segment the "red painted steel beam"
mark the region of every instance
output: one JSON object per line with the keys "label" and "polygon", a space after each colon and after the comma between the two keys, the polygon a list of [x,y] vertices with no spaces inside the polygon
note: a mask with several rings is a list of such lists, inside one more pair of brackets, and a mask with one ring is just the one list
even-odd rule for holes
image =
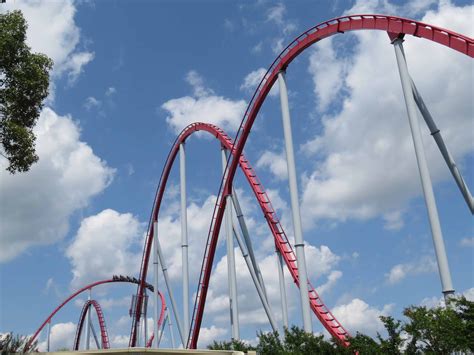
{"label": "red painted steel beam", "polygon": [[88,300],[84,305],[81,312],[77,328],[76,329],[76,333],[75,337],[73,350],[79,350],[80,340],[81,335],[84,322],[87,311],[91,304],[94,308],[98,318],[101,336],[102,349],[109,349],[110,347],[107,329],[106,327],[105,320],[102,310],[99,304],[96,300]]}
{"label": "red painted steel beam", "polygon": [[[242,153],[251,129],[261,107],[277,77],[279,71],[284,69],[302,52],[308,47],[320,40],[338,33],[359,30],[378,30],[398,34],[404,34],[426,39],[448,47],[468,56],[474,57],[474,39],[439,27],[408,19],[393,16],[369,14],[339,17],[319,24],[307,30],[290,43],[273,62],[254,93],[245,113],[239,129],[236,135],[233,156],[239,157]],[[220,198],[231,193],[232,184],[240,159],[232,159],[228,165],[229,172],[226,180],[221,182],[219,197],[222,201],[219,206],[215,206],[211,227],[212,234],[206,249],[207,257],[203,260],[205,273],[198,290],[199,300],[195,324],[192,330],[190,348],[196,348],[203,314],[216,246],[225,207],[226,199]],[[146,278],[151,248],[153,229],[152,221],[156,220],[162,200],[161,186],[165,186],[174,157],[170,160],[171,156],[176,155],[177,148],[173,148],[168,157],[160,179],[160,184],[155,199],[149,226],[149,231],[143,253],[140,275],[141,283],[138,287],[137,294],[138,298],[136,316],[132,325],[130,341],[129,345],[134,346],[136,342],[136,324],[140,316],[142,295]]]}

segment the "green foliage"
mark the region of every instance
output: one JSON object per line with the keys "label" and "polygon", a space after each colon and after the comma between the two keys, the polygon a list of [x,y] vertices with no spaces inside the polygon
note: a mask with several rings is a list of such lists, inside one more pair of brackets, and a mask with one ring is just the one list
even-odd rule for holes
{"label": "green foliage", "polygon": [[33,130],[42,107],[42,102],[48,96],[49,72],[53,64],[51,60],[45,55],[32,52],[25,42],[27,24],[20,10],[0,14],[0,141],[3,147],[2,155],[10,161],[7,169],[10,173],[21,172],[29,170],[30,166],[38,160],[35,150],[35,138]]}
{"label": "green foliage", "polygon": [[208,345],[208,349],[213,350],[230,350],[241,351],[246,352],[251,350],[255,350],[255,348],[243,341],[239,340],[234,340],[230,341],[225,341],[219,342],[215,341],[210,345]]}
{"label": "green foliage", "polygon": [[[13,335],[11,332],[0,337],[0,354],[5,355],[13,353],[25,353],[24,349],[30,338],[25,336],[17,335]],[[37,341],[34,341],[29,348],[28,352],[38,352]]]}
{"label": "green foliage", "polygon": [[451,300],[447,307],[430,308],[413,306],[405,309],[404,314],[409,320],[402,328],[411,338],[407,346],[407,351],[414,352],[420,352],[428,354],[446,354],[454,352],[463,351],[474,350],[472,346],[474,334],[472,331],[474,325],[473,320],[473,302],[469,302],[464,298]]}
{"label": "green foliage", "polygon": [[[255,350],[261,355],[286,355],[293,354],[297,355],[310,354],[353,354],[357,352],[364,355],[401,354],[448,354],[456,352],[472,353],[474,349],[474,303],[462,297],[452,299],[447,307],[428,308],[421,306],[412,306],[405,309],[404,314],[407,319],[403,322],[388,316],[380,316],[388,337],[384,337],[378,333],[375,339],[364,334],[358,333],[349,339],[351,344],[347,349],[334,340],[330,342],[326,341],[323,336],[306,333],[301,329],[295,326],[285,330],[283,340],[278,332],[258,333],[259,342]],[[246,351],[255,349],[243,342],[234,341],[232,342],[214,342],[208,349],[235,350]]]}

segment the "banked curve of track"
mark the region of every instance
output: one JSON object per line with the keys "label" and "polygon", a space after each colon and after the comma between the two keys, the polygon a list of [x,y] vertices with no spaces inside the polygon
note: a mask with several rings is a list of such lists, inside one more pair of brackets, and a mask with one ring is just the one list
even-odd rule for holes
{"label": "banked curve of track", "polygon": [[[235,152],[230,156],[227,166],[228,173],[222,179],[210,229],[199,284],[197,304],[192,320],[191,336],[188,346],[192,348],[196,348],[203,316],[208,288],[218,237],[224,214],[226,199],[221,199],[231,192],[233,180],[239,163],[239,159],[233,159],[232,156],[241,156],[256,117],[271,88],[275,82],[280,71],[285,70],[292,61],[309,46],[323,39],[333,35],[350,31],[363,30],[375,30],[388,32],[391,37],[409,35],[429,40],[457,51],[470,57],[474,57],[474,39],[440,27],[409,19],[394,16],[375,14],[360,14],[340,17],[319,24],[309,29],[293,40],[279,55],[273,62],[260,82],[249,103],[234,141]],[[148,230],[148,237],[144,248],[140,273],[140,279],[145,282],[151,249],[152,235],[152,221],[156,219],[160,204],[158,188]],[[136,340],[136,317],[132,323],[130,346],[135,346]],[[140,284],[136,295],[140,298],[143,293],[144,285]],[[142,302],[137,302],[137,317],[139,317]],[[159,179],[161,184],[163,176]]]}
{"label": "banked curve of track", "polygon": [[[295,253],[278,218],[269,198],[254,170],[245,156],[241,155],[239,160],[239,164],[257,200],[273,236],[275,241],[275,244],[281,254],[290,273],[295,283],[299,286],[299,277]],[[156,210],[158,215],[170,172],[178,152],[180,144],[185,142],[188,137],[194,133],[200,131],[205,131],[216,137],[223,146],[233,153],[233,148],[232,139],[220,128],[212,124],[197,122],[186,127],[179,135],[169,153],[162,176],[159,187]],[[348,346],[348,333],[325,305],[313,286],[309,282],[309,292],[311,309],[330,334],[344,344]],[[153,230],[148,234],[153,236]]]}

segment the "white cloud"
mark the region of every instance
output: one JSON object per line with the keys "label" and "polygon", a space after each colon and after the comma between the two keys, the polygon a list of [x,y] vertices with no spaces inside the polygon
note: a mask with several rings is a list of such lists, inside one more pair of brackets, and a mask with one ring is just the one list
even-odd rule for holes
{"label": "white cloud", "polygon": [[332,289],[340,278],[342,277],[342,272],[338,270],[334,270],[328,275],[328,279],[327,282],[316,288],[317,291],[319,295],[323,295]]}
{"label": "white cloud", "polygon": [[111,338],[111,347],[116,348],[122,348],[120,349],[128,348],[129,342],[129,335],[116,335]]}
{"label": "white cloud", "polygon": [[283,3],[279,3],[274,6],[270,7],[267,11],[266,18],[266,22],[274,24],[277,28],[280,35],[272,39],[272,49],[274,53],[279,53],[284,48],[283,44],[286,38],[291,34],[296,31],[297,27],[296,22],[288,17],[286,7]]}
{"label": "white cloud", "polygon": [[73,0],[69,0],[58,2],[46,2],[30,0],[9,2],[2,5],[1,12],[19,9],[22,11],[28,23],[27,38],[27,43],[34,51],[46,54],[54,61],[53,78],[58,78],[65,74],[68,78],[70,83],[74,82],[82,71],[84,66],[94,58],[94,53],[86,50],[80,50],[81,35],[80,30],[76,25],[74,18],[76,10]]}
{"label": "white cloud", "polygon": [[193,93],[195,97],[200,97],[213,95],[214,94],[213,90],[206,87],[205,87],[203,78],[200,74],[193,70],[190,70],[186,75],[185,79],[188,84],[193,88]]}
{"label": "white cloud", "polygon": [[[243,82],[240,87],[240,91],[241,90],[248,93],[253,93],[258,86],[261,80],[265,75],[268,69],[263,68],[259,68],[249,73],[245,78]],[[279,95],[279,87],[277,81],[273,86],[269,93],[270,97],[275,97]]]}
{"label": "white cloud", "polygon": [[[384,216],[388,230],[403,226],[402,213],[411,199],[421,195],[419,177],[394,52],[385,33],[369,32],[360,32],[351,35],[357,40],[350,66],[342,71],[344,82],[336,96],[333,85],[316,85],[315,89],[319,96],[327,99],[322,107],[327,107],[333,99],[338,99],[341,91],[348,90],[339,111],[328,111],[322,116],[323,133],[303,145],[303,151],[318,158],[318,166],[303,183],[302,213],[306,228],[311,227],[315,220],[324,218],[342,221],[349,219],[367,219],[379,216]],[[470,58],[431,42],[408,36],[404,44],[409,69],[435,120],[440,128],[447,145],[458,164],[462,167],[463,159],[474,149],[472,135],[472,113],[474,109],[472,97],[473,63]],[[472,35],[473,31],[471,24],[473,7],[456,7],[448,3],[441,3],[438,11],[430,11],[421,19],[426,22],[455,29],[467,35]],[[423,122],[422,131],[430,173],[434,184],[452,178]],[[337,53],[333,65],[344,67],[346,62],[345,54]],[[334,77],[340,77],[340,70]]]}
{"label": "white cloud", "polygon": [[474,247],[474,237],[470,237],[472,238],[464,238],[460,241],[459,245],[463,247]]}
{"label": "white cloud", "polygon": [[[98,302],[103,310],[106,310],[117,307],[122,307],[122,309],[125,309],[130,306],[131,302],[131,296],[125,296],[121,298],[102,298],[98,300]],[[130,319],[129,316],[128,319]]]}
{"label": "white cloud", "polygon": [[186,77],[186,81],[192,86],[194,97],[188,96],[169,100],[160,106],[170,114],[166,117],[166,121],[171,128],[178,134],[183,128],[192,123],[198,121],[215,124],[227,131],[236,130],[239,125],[246,107],[245,101],[241,100],[236,101],[221,96],[215,95],[212,90],[204,86],[202,77],[198,75],[195,71],[190,71]]}
{"label": "white cloud", "polygon": [[66,251],[66,256],[71,260],[73,277],[71,285],[74,289],[93,281],[108,278],[115,274],[132,275],[139,271],[141,255],[142,231],[143,227],[137,219],[130,213],[121,214],[111,209],[107,209],[95,215],[83,219],[76,235]]}
{"label": "white cloud", "polygon": [[393,305],[386,305],[381,309],[369,306],[367,303],[360,299],[356,298],[348,303],[334,307],[332,312],[338,321],[354,336],[357,331],[371,336],[375,336],[377,332],[382,332],[384,328],[383,324],[380,320],[379,317],[383,315],[388,315],[393,307]]}
{"label": "white cloud", "polygon": [[101,107],[102,103],[102,102],[94,97],[90,96],[88,97],[87,97],[83,105],[85,109],[89,111],[90,110],[94,108],[98,108]]}
{"label": "white cloud", "polygon": [[115,95],[117,91],[115,87],[108,87],[106,90],[105,95],[109,97]]}
{"label": "white cloud", "polygon": [[322,41],[312,48],[309,60],[309,65],[308,70],[313,79],[314,87],[314,92],[317,99],[318,109],[322,111],[326,110],[331,102],[337,98],[341,98],[341,90],[344,84],[344,77],[348,64],[346,59],[336,60],[336,52],[333,46],[333,41],[331,37],[329,39]]}
{"label": "white cloud", "polygon": [[437,266],[436,262],[433,258],[428,256],[424,256],[414,262],[402,264],[398,264],[393,267],[392,268],[389,273],[386,274],[386,280],[391,284],[395,284],[399,282],[408,276],[421,274],[422,273],[429,273],[437,271]]}
{"label": "white cloud", "polygon": [[267,22],[273,22],[278,25],[282,25],[284,22],[284,15],[286,11],[285,5],[282,3],[280,3],[268,9],[266,19]]}
{"label": "white cloud", "polygon": [[261,41],[259,42],[255,45],[252,47],[251,52],[254,54],[260,54],[262,52],[263,46],[263,42]]}
{"label": "white cloud", "polygon": [[40,159],[27,173],[11,175],[5,171],[5,164],[3,160],[0,174],[1,178],[0,191],[1,201],[9,201],[8,207],[1,203],[0,212],[1,230],[0,239],[3,246],[0,250],[0,261],[4,262],[12,259],[33,245],[43,245],[50,244],[62,239],[67,234],[69,227],[69,218],[75,212],[87,206],[92,198],[103,191],[111,181],[114,173],[113,169],[109,168],[105,162],[95,155],[90,146],[80,140],[80,129],[70,116],[59,116],[51,109],[45,108],[41,113],[34,131],[37,138],[36,145],[37,153]]}
{"label": "white cloud", "polygon": [[228,331],[228,329],[224,328],[220,328],[213,325],[210,327],[201,327],[200,334],[198,342],[198,348],[203,348],[207,345],[211,343],[212,341],[217,340],[217,341],[223,339],[224,335],[227,335]]}
{"label": "white cloud", "polygon": [[[65,323],[59,323],[53,324],[51,328],[50,339],[50,350],[55,351],[62,348],[66,348],[72,350],[74,338],[76,330],[76,324],[71,322]],[[43,352],[47,350],[47,340],[43,341],[38,344],[39,351]]]}
{"label": "white cloud", "polygon": [[287,180],[287,164],[284,150],[280,154],[267,150],[263,152],[263,153],[258,160],[256,164],[256,168],[267,168],[274,176],[278,180]]}

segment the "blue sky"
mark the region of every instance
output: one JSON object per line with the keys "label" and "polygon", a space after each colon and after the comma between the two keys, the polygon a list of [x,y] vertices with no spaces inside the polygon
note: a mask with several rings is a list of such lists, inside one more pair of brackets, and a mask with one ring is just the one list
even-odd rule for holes
{"label": "blue sky", "polygon": [[[367,1],[283,2],[179,2],[73,1],[56,2],[16,1],[1,5],[0,11],[21,8],[29,22],[28,41],[33,50],[44,52],[55,60],[50,93],[36,128],[39,162],[29,173],[13,175],[1,170],[0,331],[31,334],[58,303],[79,286],[117,274],[137,276],[145,231],[160,173],[172,142],[183,127],[196,120],[218,124],[233,136],[261,73],[287,43],[309,27],[342,14],[381,13],[409,17],[473,36],[473,7],[469,2],[427,1],[412,3]],[[399,317],[404,307],[413,304],[435,305],[440,299],[440,284],[393,50],[385,33],[340,34],[310,47],[290,65],[287,72],[309,277],[340,322],[353,333],[360,331],[373,335],[383,328],[377,318],[384,313]],[[473,189],[473,60],[439,45],[408,37],[405,44],[409,69],[466,180]],[[455,291],[473,296],[473,219],[423,122],[424,141],[436,195]],[[203,133],[188,139],[188,210],[192,293],[195,289],[204,244],[221,173],[219,144]],[[290,238],[292,233],[278,93],[276,89],[265,101],[245,150],[267,190]],[[272,239],[245,180],[238,174],[236,184],[265,280],[271,292],[270,302],[281,327],[281,315]],[[211,340],[230,339],[225,243],[219,243],[201,335],[201,347]],[[159,228],[176,295],[181,305],[181,270],[178,166],[172,172]],[[130,327],[128,309],[134,286],[116,285],[94,290],[93,296],[103,305],[112,346],[126,346]],[[270,330],[241,256],[237,252],[241,337],[254,342],[257,329]],[[62,310],[53,320],[53,348],[70,347],[84,297]],[[298,295],[291,280],[286,274],[291,323],[302,326]],[[165,333],[163,346],[170,346],[169,334]],[[314,331],[321,332],[322,328],[314,318]]]}

